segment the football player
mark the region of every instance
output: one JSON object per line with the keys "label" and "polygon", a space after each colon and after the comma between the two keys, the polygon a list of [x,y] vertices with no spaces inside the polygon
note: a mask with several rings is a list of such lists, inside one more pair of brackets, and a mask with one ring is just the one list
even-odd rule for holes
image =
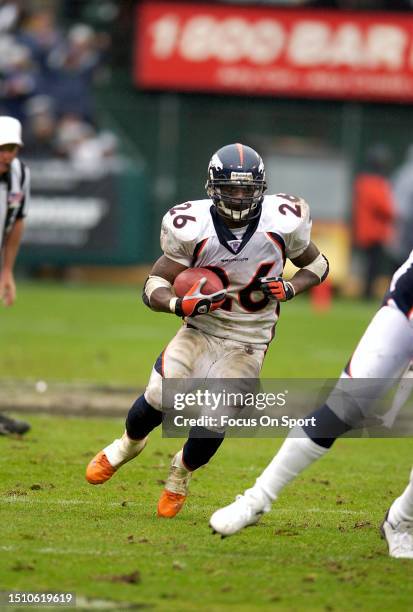
{"label": "football player", "polygon": [[[125,463],[143,451],[149,433],[162,422],[162,382],[164,378],[206,378],[257,379],[279,315],[279,304],[323,281],[328,272],[328,262],[310,240],[311,222],[308,204],[298,197],[282,194],[265,196],[266,186],[264,164],[257,152],[249,147],[238,143],[225,146],[217,151],[210,160],[206,188],[208,199],[189,201],[173,207],[164,216],[161,229],[161,246],[164,254],[155,263],[145,284],[143,298],[146,305],[154,311],[170,313],[183,319],[183,325],[155,362],[146,390],[136,401],[128,413],[124,435],[99,452],[87,467],[86,478],[92,484],[103,484]],[[223,441],[224,433],[201,427],[192,427],[183,448],[174,456],[164,490],[158,503],[158,516],[173,517],[178,513],[185,501],[192,472],[208,462]],[[190,267],[208,267],[220,276],[225,290],[206,296],[201,292],[204,281],[200,280],[182,297],[176,297],[172,288],[176,275]],[[301,269],[287,282],[282,276],[286,257]]]}
{"label": "football player", "polygon": [[[213,530],[225,536],[234,534],[247,526],[257,523],[262,514],[268,512],[284,487],[315,461],[325,455],[337,437],[361,424],[363,417],[368,416],[368,409],[355,416],[355,406],[363,406],[363,399],[358,395],[356,403],[350,387],[343,381],[351,379],[376,379],[369,383],[369,396],[366,403],[374,406],[373,400],[379,397],[407,371],[408,375],[410,363],[413,357],[413,250],[408,259],[395,273],[383,303],[366,330],[335,388],[350,391],[345,395],[341,393],[331,393],[325,404],[309,416],[315,416],[316,427],[297,428],[291,432],[272,461],[257,479],[254,486],[238,496],[235,502],[216,511],[209,520]],[[409,483],[402,495],[395,500],[386,514],[381,529],[388,544],[390,556],[400,558],[413,558],[413,470]],[[397,396],[406,397],[405,391],[401,386],[395,396],[394,407],[401,408]],[[396,415],[392,414],[391,422]]]}

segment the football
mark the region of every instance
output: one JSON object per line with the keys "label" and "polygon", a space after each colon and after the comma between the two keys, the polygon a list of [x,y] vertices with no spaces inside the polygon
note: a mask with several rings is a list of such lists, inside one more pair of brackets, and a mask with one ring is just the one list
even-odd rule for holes
{"label": "football", "polygon": [[173,286],[176,296],[183,297],[197,281],[206,276],[207,281],[202,289],[202,293],[206,295],[211,294],[224,289],[224,286],[220,278],[216,273],[209,269],[199,267],[201,268],[189,268],[180,273],[175,279]]}

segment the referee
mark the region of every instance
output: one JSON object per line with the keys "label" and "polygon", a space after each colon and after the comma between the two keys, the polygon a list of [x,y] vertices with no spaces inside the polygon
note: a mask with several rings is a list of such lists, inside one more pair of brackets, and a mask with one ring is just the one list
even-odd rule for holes
{"label": "referee", "polygon": [[[6,307],[13,305],[16,297],[16,289],[13,271],[23,232],[24,222],[30,195],[30,176],[29,169],[17,157],[20,149],[23,145],[21,124],[17,119],[7,116],[0,116],[0,252],[1,256],[0,265],[0,299]],[[13,433],[23,434],[31,428],[27,423],[9,418],[0,413],[0,435],[5,435]]]}

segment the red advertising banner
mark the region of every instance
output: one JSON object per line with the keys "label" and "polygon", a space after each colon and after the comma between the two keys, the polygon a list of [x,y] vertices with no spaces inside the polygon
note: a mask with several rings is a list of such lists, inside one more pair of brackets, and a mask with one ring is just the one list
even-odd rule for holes
{"label": "red advertising banner", "polygon": [[175,2],[162,2],[146,0],[142,3],[137,13],[134,78],[137,85],[147,88],[164,90],[203,91],[264,95],[409,102],[413,101],[413,14],[351,12],[316,10],[294,10],[224,6]]}

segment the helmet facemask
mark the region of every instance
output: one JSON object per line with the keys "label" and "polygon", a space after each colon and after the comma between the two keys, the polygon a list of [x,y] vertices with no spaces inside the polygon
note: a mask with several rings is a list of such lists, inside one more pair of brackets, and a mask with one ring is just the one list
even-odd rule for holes
{"label": "helmet facemask", "polygon": [[[259,216],[264,193],[266,189],[266,184],[264,180],[253,180],[251,173],[239,173],[234,172],[231,174],[239,176],[229,179],[219,179],[209,178],[206,185],[207,193],[214,203],[218,214],[226,219],[236,222],[247,222]],[[242,190],[242,196],[239,195]],[[241,174],[245,176],[240,177]]]}

